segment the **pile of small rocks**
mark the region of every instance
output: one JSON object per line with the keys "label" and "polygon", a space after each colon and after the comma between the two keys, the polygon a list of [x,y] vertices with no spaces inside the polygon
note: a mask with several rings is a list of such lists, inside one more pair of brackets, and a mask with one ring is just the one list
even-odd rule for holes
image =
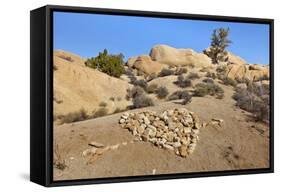
{"label": "pile of small rocks", "polygon": [[147,111],[136,113],[131,113],[125,112],[121,117],[119,121],[121,127],[127,129],[135,136],[137,140],[143,141],[147,141],[152,143],[156,146],[162,148],[173,151],[177,155],[182,157],[186,157],[194,151],[199,137],[198,137],[200,126],[199,122],[199,118],[193,113],[184,108],[175,108],[177,109],[167,110],[159,115],[152,111]]}

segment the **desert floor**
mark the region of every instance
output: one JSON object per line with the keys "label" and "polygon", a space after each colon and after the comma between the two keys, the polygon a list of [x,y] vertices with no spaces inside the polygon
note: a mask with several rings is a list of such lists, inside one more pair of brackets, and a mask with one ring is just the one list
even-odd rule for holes
{"label": "desert floor", "polygon": [[[57,151],[65,162],[67,166],[64,170],[54,169],[54,180],[63,180],[127,176],[193,172],[216,171],[245,169],[264,168],[269,167],[269,129],[267,124],[256,122],[252,120],[250,113],[242,110],[235,106],[235,101],[231,98],[233,94],[233,87],[222,85],[225,92],[225,97],[220,100],[210,96],[202,97],[193,97],[191,103],[186,105],[177,104],[177,101],[169,101],[160,103],[155,106],[133,110],[131,111],[153,110],[158,112],[168,109],[179,107],[184,107],[191,111],[195,112],[199,117],[201,122],[208,122],[213,118],[218,118],[224,120],[221,127],[217,126],[208,126],[200,130],[199,141],[193,154],[185,158],[180,157],[171,152],[154,146],[148,142],[134,141],[134,137],[128,130],[121,128],[118,122],[122,113],[118,113],[90,120],[60,125],[54,127],[54,141],[58,147]],[[82,152],[89,148],[89,143],[94,141],[108,145],[112,145],[126,143],[115,150],[110,150],[93,160],[88,157],[83,157]]]}

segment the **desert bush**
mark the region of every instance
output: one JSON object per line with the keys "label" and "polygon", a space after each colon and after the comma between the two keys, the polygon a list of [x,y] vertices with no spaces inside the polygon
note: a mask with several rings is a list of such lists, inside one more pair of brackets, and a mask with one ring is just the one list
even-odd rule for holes
{"label": "desert bush", "polygon": [[123,112],[127,109],[120,109],[118,106],[114,111],[113,113],[118,113]]}
{"label": "desert bush", "polygon": [[159,74],[158,73],[158,77],[162,77],[172,75],[174,74],[174,71],[170,69],[163,68]]}
{"label": "desert bush", "polygon": [[108,109],[103,107],[100,108],[96,111],[93,113],[92,118],[95,118],[104,116],[108,114]]}
{"label": "desert bush", "polygon": [[61,115],[57,117],[61,122],[62,123],[71,123],[73,122],[85,120],[89,118],[89,117],[86,112],[85,109],[81,108],[83,109],[78,110],[80,111],[75,112],[71,112],[65,115]]}
{"label": "desert bush", "polygon": [[167,88],[163,86],[159,87],[155,92],[156,93],[158,98],[162,99],[166,97],[169,93]]}
{"label": "desert bush", "polygon": [[214,83],[213,79],[209,78],[207,78],[202,81],[205,83],[209,83],[213,84]]}
{"label": "desert bush", "polygon": [[187,94],[183,94],[182,97],[183,101],[182,102],[183,105],[187,105],[186,104],[191,102],[192,98],[192,97],[187,91]]}
{"label": "desert bush", "polygon": [[227,71],[227,66],[225,65],[221,65],[217,67],[216,70],[216,71],[218,74],[225,75],[225,74]]}
{"label": "desert bush", "polygon": [[227,77],[223,77],[221,80],[224,85],[230,85],[234,87],[238,84],[237,83],[234,79]]}
{"label": "desert bush", "polygon": [[[100,102],[99,105],[101,107],[106,107],[107,105],[108,104],[104,102]],[[113,97],[113,99],[114,99],[114,98]]]}
{"label": "desert bush", "polygon": [[224,96],[224,90],[219,86],[215,84],[211,83],[199,83],[195,85],[194,96],[205,97],[203,96],[209,95],[214,96],[219,99],[222,99]]}
{"label": "desert bush", "polygon": [[244,83],[248,85],[248,84],[252,82],[248,79],[246,78],[240,78],[236,77],[235,80],[238,84],[243,83]]}
{"label": "desert bush", "polygon": [[191,80],[186,77],[185,79],[183,75],[179,75],[176,82],[174,83],[177,85],[182,88],[190,87],[192,85]]}
{"label": "desert bush", "polygon": [[187,73],[188,70],[186,68],[180,67],[182,68],[178,68],[175,72],[174,74],[177,75],[181,75]]}
{"label": "desert bush", "polygon": [[157,75],[155,73],[151,73],[153,74],[148,75],[146,79],[147,82],[151,81],[156,78],[157,78]]}
{"label": "desert bush", "polygon": [[142,80],[138,80],[134,81],[133,85],[134,84],[136,86],[142,87],[144,90],[147,88],[147,82],[145,80],[141,79]]}
{"label": "desert bush", "polygon": [[216,79],[217,77],[215,73],[211,72],[207,72],[206,77],[213,78],[211,79]]}
{"label": "desert bush", "polygon": [[183,99],[187,97],[189,97],[190,93],[189,95],[189,92],[186,90],[182,91],[177,91],[171,94],[168,98],[168,100],[174,100]]}
{"label": "desert bush", "polygon": [[157,90],[158,86],[157,84],[153,83],[151,84],[148,86],[147,85],[146,92],[149,93],[153,93]]}
{"label": "desert bush", "polygon": [[258,86],[253,83],[249,83],[247,89],[242,89],[236,88],[236,92],[234,93],[233,97],[236,101],[236,105],[240,108],[249,112],[253,113],[257,121],[268,121],[269,119],[269,87],[261,85]]}
{"label": "desert bush", "polygon": [[131,107],[136,108],[140,108],[144,107],[153,106],[154,104],[151,98],[145,95],[146,94],[142,94],[133,98],[133,106]]}
{"label": "desert bush", "polygon": [[190,74],[189,72],[188,78],[191,79],[196,79],[200,78],[198,74],[193,72],[191,72]]}
{"label": "desert bush", "polygon": [[121,101],[123,99],[121,97],[117,97],[117,101]]}
{"label": "desert bush", "polygon": [[142,88],[138,86],[134,86],[133,88],[127,90],[127,100],[131,99],[129,98],[134,98],[143,94],[144,94],[144,92],[143,88]]}
{"label": "desert bush", "polygon": [[89,58],[85,63],[86,66],[96,69],[107,74],[111,76],[118,77],[120,77],[125,71],[123,58],[125,57],[121,54],[116,55],[110,54],[107,53],[109,52],[105,49],[102,53],[101,51],[97,57],[95,57]]}
{"label": "desert bush", "polygon": [[58,144],[55,143],[54,146],[55,146],[54,153],[54,160],[53,164],[55,168],[62,170],[64,170],[67,166],[65,160],[62,158],[61,153],[62,153],[58,145]]}

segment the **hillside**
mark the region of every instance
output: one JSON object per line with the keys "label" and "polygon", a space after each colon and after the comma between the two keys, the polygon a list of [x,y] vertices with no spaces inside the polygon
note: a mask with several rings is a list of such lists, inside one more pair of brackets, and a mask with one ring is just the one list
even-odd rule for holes
{"label": "hillside", "polygon": [[[84,65],[85,60],[77,55],[63,51],[55,51],[54,58],[54,114],[58,116],[62,115],[66,117],[71,116],[82,108],[86,110],[88,116],[71,121],[62,121],[56,120],[54,124],[54,180],[128,176],[191,172],[217,171],[243,169],[265,168],[269,166],[269,127],[268,123],[269,79],[269,66],[249,64],[241,57],[228,52],[229,60],[216,65],[212,64],[210,58],[202,53],[198,53],[190,49],[178,49],[163,45],[157,45],[151,49],[150,54],[137,56],[129,59],[124,66],[125,72],[119,79]],[[187,128],[184,136],[180,136],[179,131],[185,130],[179,127],[185,125],[184,118],[180,119],[174,117],[160,123],[161,115],[165,110],[178,109],[182,108],[198,116],[200,130],[196,138],[197,144],[190,140],[188,145],[183,143],[184,139],[193,139]],[[137,116],[127,128],[119,124],[127,119],[125,113],[133,115],[148,111],[159,114],[158,118],[149,119],[148,124],[144,124],[146,118]],[[184,156],[177,155],[177,151],[182,145],[189,148],[192,144],[196,146],[194,152],[190,152]],[[160,129],[157,124],[161,124],[167,131],[158,131],[159,135],[149,136],[151,129]],[[107,112],[97,116],[93,116],[94,112],[105,108]],[[143,132],[148,132],[148,138],[144,139],[140,134],[141,128]],[[161,145],[152,144],[154,140],[165,143]],[[169,142],[165,137],[172,134],[172,138]],[[170,128],[171,124],[175,124],[174,129]],[[180,146],[173,146],[176,142]]]}
{"label": "hillside", "polygon": [[[64,115],[69,113],[78,111],[82,108],[86,110],[90,115],[93,111],[93,110],[98,108],[101,102],[105,102],[107,106],[108,112],[112,112],[117,108],[124,109],[131,103],[125,100],[126,90],[131,86],[125,81],[109,76],[106,74],[96,70],[89,68],[84,65],[85,60],[78,56],[64,51],[54,51],[54,63],[56,70],[54,70],[54,115]],[[114,98],[115,102],[112,101]]]}

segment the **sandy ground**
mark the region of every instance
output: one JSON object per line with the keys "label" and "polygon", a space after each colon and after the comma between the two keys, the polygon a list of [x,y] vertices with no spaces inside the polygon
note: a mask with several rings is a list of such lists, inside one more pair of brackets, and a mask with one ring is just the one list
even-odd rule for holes
{"label": "sandy ground", "polygon": [[[202,128],[199,136],[200,140],[197,145],[195,152],[186,158],[180,157],[166,150],[158,148],[147,142],[133,142],[134,138],[129,131],[120,127],[118,123],[121,113],[111,115],[90,120],[57,126],[54,129],[54,141],[58,146],[58,151],[62,159],[64,159],[67,166],[63,171],[54,167],[54,180],[84,179],[89,178],[128,176],[160,174],[226,170],[242,169],[263,168],[269,167],[269,128],[267,124],[254,122],[251,118],[250,114],[236,107],[235,102],[231,97],[233,93],[232,87],[228,87],[221,85],[225,91],[225,96],[221,101],[209,96],[201,98],[197,97],[193,97],[191,103],[184,106],[177,103],[177,101],[171,101],[152,107],[135,110],[135,111],[151,109],[151,110],[160,111],[177,107],[184,107],[196,113],[202,122],[208,122],[213,118],[219,118],[224,120],[222,127],[216,126],[209,126]],[[103,154],[93,161],[86,157],[82,157],[82,152],[90,147],[88,144],[92,141],[96,141],[108,145],[120,144],[126,141],[127,145],[122,145],[118,149],[109,151]]]}

